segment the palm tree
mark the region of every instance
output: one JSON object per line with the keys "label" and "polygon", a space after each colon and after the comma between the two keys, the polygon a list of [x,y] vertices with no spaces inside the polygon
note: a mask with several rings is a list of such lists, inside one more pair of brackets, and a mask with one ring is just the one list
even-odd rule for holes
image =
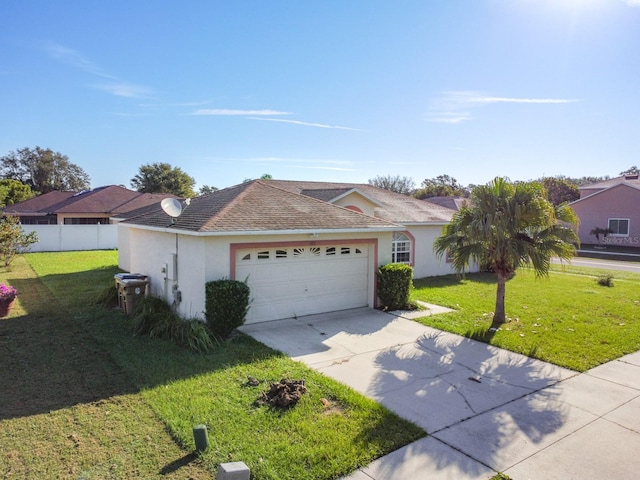
{"label": "palm tree", "polygon": [[504,304],[506,281],[521,265],[531,264],[537,277],[547,276],[552,257],[558,257],[563,260],[570,260],[575,254],[578,239],[575,229],[579,221],[572,209],[565,203],[555,206],[547,200],[544,187],[537,182],[511,184],[508,179],[497,177],[491,183],[473,188],[470,203],[455,213],[450,223],[444,227],[442,235],[434,241],[434,250],[441,258],[447,251],[454,268],[459,273],[465,271],[472,262],[497,274],[496,301],[492,327],[505,323],[505,308]]}

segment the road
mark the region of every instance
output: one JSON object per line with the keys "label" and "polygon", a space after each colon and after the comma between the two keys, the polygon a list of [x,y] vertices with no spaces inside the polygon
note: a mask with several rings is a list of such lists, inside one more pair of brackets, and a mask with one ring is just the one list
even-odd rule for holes
{"label": "road", "polygon": [[[632,262],[611,260],[580,257],[575,257],[570,261],[571,265],[576,266],[614,270],[620,270],[640,273],[640,261],[636,262]],[[553,259],[553,263],[562,263],[557,259]]]}

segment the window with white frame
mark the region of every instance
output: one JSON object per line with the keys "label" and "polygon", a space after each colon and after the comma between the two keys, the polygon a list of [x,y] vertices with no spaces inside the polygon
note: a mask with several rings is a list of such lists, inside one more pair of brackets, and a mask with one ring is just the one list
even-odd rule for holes
{"label": "window with white frame", "polygon": [[392,263],[398,263],[411,264],[411,242],[410,238],[406,235],[402,233],[398,232],[394,232],[393,236],[392,247]]}
{"label": "window with white frame", "polygon": [[608,228],[611,235],[620,236],[629,236],[629,219],[615,218],[609,218],[608,221]]}

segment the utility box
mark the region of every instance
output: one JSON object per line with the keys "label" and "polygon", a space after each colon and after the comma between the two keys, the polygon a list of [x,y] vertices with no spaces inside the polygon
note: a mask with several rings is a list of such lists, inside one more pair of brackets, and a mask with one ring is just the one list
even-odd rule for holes
{"label": "utility box", "polygon": [[216,480],[250,480],[250,470],[247,465],[243,462],[230,462],[228,463],[223,463],[219,465]]}
{"label": "utility box", "polygon": [[149,293],[149,279],[146,275],[138,274],[115,274],[115,281],[118,294],[118,307],[122,309],[127,315],[131,315],[134,312],[138,302]]}

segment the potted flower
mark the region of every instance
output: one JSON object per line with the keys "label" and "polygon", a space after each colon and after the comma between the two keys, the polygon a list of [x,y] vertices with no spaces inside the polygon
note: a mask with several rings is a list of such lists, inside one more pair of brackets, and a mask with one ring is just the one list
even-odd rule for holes
{"label": "potted flower", "polygon": [[12,286],[4,284],[0,284],[0,317],[6,317],[10,312],[18,293],[16,288]]}

